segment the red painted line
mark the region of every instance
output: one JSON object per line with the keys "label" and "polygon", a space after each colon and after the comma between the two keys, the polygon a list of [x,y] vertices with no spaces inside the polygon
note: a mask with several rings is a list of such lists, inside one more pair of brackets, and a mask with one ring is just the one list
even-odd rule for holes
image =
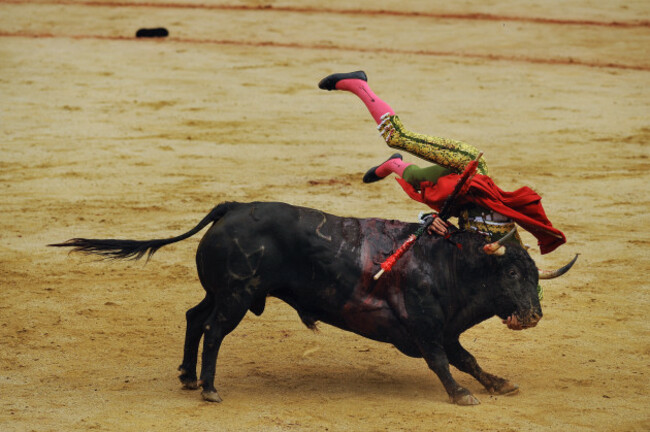
{"label": "red painted line", "polygon": [[79,40],[92,39],[96,40],[129,41],[147,42],[201,44],[259,47],[344,51],[351,52],[374,53],[444,57],[455,57],[496,61],[505,61],[536,64],[581,66],[596,68],[609,68],[627,70],[650,71],[650,65],[634,65],[611,62],[590,61],[573,58],[543,58],[513,55],[485,54],[453,51],[413,50],[383,48],[365,48],[314,44],[290,43],[267,41],[247,41],[210,39],[178,38],[173,37],[162,39],[137,39],[133,36],[73,35],[56,35],[47,33],[5,32],[0,31],[0,37],[35,38],[63,38]]}
{"label": "red painted line", "polygon": [[247,5],[220,5],[166,2],[141,2],[74,0],[0,0],[0,4],[32,4],[75,5],[97,7],[128,7],[151,8],[186,9],[216,10],[251,11],[291,12],[295,13],[353,15],[371,16],[376,15],[410,17],[419,17],[441,19],[471,20],[476,21],[522,22],[529,23],[559,25],[594,26],[620,28],[643,27],[650,27],[650,20],[622,21],[605,21],[534,17],[499,15],[480,13],[446,13],[428,12],[362,9],[338,9],[305,7],[262,5],[255,6]]}

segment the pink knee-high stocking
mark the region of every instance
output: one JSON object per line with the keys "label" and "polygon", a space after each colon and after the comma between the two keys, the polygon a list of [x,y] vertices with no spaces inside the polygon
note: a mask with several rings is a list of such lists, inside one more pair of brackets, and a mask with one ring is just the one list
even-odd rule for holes
{"label": "pink knee-high stocking", "polygon": [[401,159],[396,157],[386,161],[380,165],[375,169],[375,173],[378,177],[383,178],[387,176],[392,173],[394,173],[401,177],[402,177],[405,170],[408,166],[413,164],[406,162]]}
{"label": "pink knee-high stocking", "polygon": [[395,114],[391,107],[377,96],[370,88],[367,82],[360,79],[344,79],[335,84],[336,90],[345,90],[353,93],[361,99],[366,106],[373,118],[377,124],[381,124],[381,117],[385,114],[393,115]]}

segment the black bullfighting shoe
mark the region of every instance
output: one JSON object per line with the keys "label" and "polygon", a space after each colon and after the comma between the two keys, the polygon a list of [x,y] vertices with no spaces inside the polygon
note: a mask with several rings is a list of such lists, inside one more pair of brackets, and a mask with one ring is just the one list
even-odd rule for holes
{"label": "black bullfighting shoe", "polygon": [[363,177],[363,183],[372,183],[381,180],[387,176],[381,176],[377,175],[376,170],[387,162],[394,159],[398,159],[403,160],[402,154],[396,153],[389,158],[381,164],[377,166],[371,168],[367,171]]}
{"label": "black bullfighting shoe", "polygon": [[336,90],[335,85],[340,81],[346,79],[359,79],[367,82],[367,77],[364,71],[354,71],[356,72],[342,73],[338,73],[332,74],[324,78],[320,81],[318,85],[320,89],[331,91],[332,90]]}

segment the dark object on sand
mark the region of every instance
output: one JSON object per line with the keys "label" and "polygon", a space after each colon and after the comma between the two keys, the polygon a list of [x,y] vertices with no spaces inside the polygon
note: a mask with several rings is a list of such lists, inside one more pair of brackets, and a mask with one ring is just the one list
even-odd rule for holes
{"label": "dark object on sand", "polygon": [[166,37],[170,34],[167,29],[162,27],[155,28],[143,28],[139,29],[136,33],[136,38],[151,38]]}

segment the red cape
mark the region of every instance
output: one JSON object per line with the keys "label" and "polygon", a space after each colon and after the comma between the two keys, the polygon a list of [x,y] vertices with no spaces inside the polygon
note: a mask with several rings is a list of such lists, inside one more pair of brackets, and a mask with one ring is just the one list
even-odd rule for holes
{"label": "red cape", "polygon": [[[471,203],[489,209],[508,217],[514,221],[537,238],[541,253],[547,254],[566,242],[566,238],[562,232],[553,227],[546,215],[541,202],[541,198],[535,191],[528,187],[523,187],[512,192],[503,191],[488,176],[477,174],[467,187],[467,193],[457,198],[457,205]],[[461,175],[451,174],[442,177],[435,183],[427,181],[420,183],[420,192],[403,179],[399,178],[397,180],[404,190],[412,199],[425,204],[439,212],[446,199],[453,191]]]}

